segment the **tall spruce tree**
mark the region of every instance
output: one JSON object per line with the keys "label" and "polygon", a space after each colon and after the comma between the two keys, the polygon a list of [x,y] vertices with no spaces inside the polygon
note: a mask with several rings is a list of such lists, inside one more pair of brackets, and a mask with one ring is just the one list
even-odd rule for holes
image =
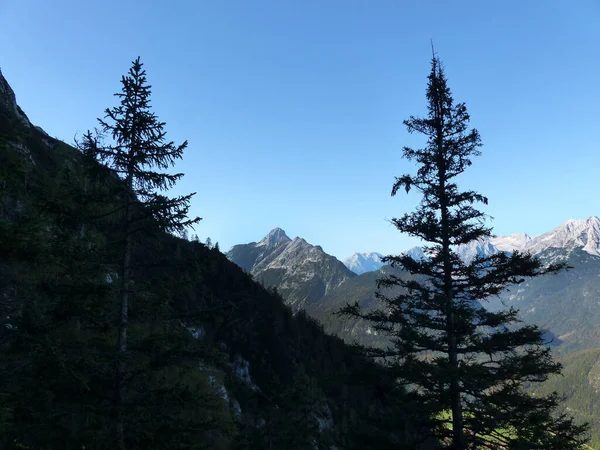
{"label": "tall spruce tree", "polygon": [[[112,264],[120,247],[110,245],[118,235],[119,225],[112,213],[115,207],[109,200],[118,181],[94,160],[76,154],[78,164],[62,164],[47,175],[14,145],[8,145],[0,133],[0,178],[1,232],[9,238],[0,244],[0,304],[4,313],[0,331],[0,448],[49,448],[96,449],[117,448],[114,430],[115,330],[118,297],[113,287],[118,279]],[[185,244],[183,240],[164,234],[160,239],[146,239],[152,246],[136,245],[133,261],[145,261],[146,267],[133,264],[137,298],[143,296],[131,310],[127,358],[125,415],[127,448],[227,448],[232,426],[226,405],[206,374],[198,370],[198,361],[219,361],[200,340],[194,339],[179,320],[166,320],[174,315],[164,303],[187,298],[190,261],[178,258],[176,248]]]}
{"label": "tall spruce tree", "polygon": [[183,174],[172,174],[165,172],[182,158],[187,142],[177,145],[166,139],[165,123],[160,121],[150,107],[151,86],[147,83],[146,74],[139,57],[132,64],[128,74],[121,78],[122,90],[115,95],[120,99],[119,105],[105,110],[105,117],[99,121],[103,135],[110,137],[112,142],[106,146],[89,132],[84,136],[82,147],[86,153],[95,155],[97,159],[111,169],[122,179],[121,190],[117,194],[122,234],[121,260],[119,270],[120,298],[121,302],[117,349],[118,359],[115,382],[115,405],[117,410],[116,435],[120,448],[124,447],[123,405],[125,394],[125,375],[128,346],[127,338],[129,309],[133,292],[132,267],[132,258],[135,237],[150,229],[180,233],[202,219],[187,218],[192,194],[169,198],[163,193],[173,187]]}
{"label": "tall spruce tree", "polygon": [[575,425],[569,417],[556,412],[561,399],[555,394],[545,397],[534,396],[524,389],[529,383],[542,382],[550,375],[560,373],[561,366],[552,359],[549,348],[544,345],[543,333],[537,326],[520,324],[518,313],[513,307],[498,312],[485,309],[486,300],[530,278],[554,273],[564,268],[561,264],[546,265],[530,254],[518,252],[479,256],[468,263],[461,260],[455,251],[457,246],[489,237],[492,231],[485,223],[486,215],[474,206],[478,203],[488,204],[487,198],[475,191],[459,189],[455,179],[471,165],[472,158],[480,154],[481,139],[477,130],[469,128],[470,117],[464,104],[454,102],[439,58],[434,53],[426,93],[428,108],[426,117],[411,117],[403,122],[409,132],[425,135],[427,144],[421,149],[403,148],[403,157],[417,164],[417,172],[396,178],[391,192],[394,197],[401,189],[418,191],[423,197],[416,210],[392,221],[399,231],[424,240],[425,259],[417,260],[407,254],[386,257],[383,261],[409,273],[386,276],[378,281],[378,296],[382,306],[366,312],[356,304],[347,306],[341,313],[368,320],[374,329],[388,336],[391,344],[385,349],[364,349],[384,362],[426,410],[431,411],[432,427],[442,447],[456,450],[490,448],[563,450],[581,448],[586,427]]}

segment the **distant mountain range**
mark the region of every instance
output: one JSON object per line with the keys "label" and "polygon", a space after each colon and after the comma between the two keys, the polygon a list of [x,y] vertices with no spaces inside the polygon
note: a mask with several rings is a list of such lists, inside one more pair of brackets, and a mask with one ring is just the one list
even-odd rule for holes
{"label": "distant mountain range", "polygon": [[[569,219],[556,228],[546,233],[533,237],[525,233],[517,233],[509,235],[486,238],[456,247],[455,251],[467,263],[477,256],[486,256],[501,252],[506,252],[510,253],[514,251],[528,252],[537,255],[551,249],[570,252],[576,248],[595,256],[600,256],[600,219],[595,216],[585,219]],[[369,252],[365,253],[355,253],[343,261],[347,268],[358,274],[377,270],[384,265],[381,261],[383,255],[376,252]],[[413,247],[406,252],[414,258],[419,259],[424,257],[421,247]]]}
{"label": "distant mountain range", "polygon": [[[491,310],[514,305],[519,311],[524,322],[536,324],[546,330],[546,336],[555,353],[564,365],[564,376],[552,377],[550,382],[538,388],[544,392],[555,389],[565,397],[569,411],[579,419],[591,421],[594,442],[600,442],[600,409],[596,407],[593,398],[598,391],[600,343],[600,218],[593,216],[586,219],[569,219],[551,231],[532,237],[524,233],[493,237],[459,246],[455,250],[464,261],[469,261],[478,255],[489,255],[501,252],[526,251],[538,256],[545,262],[564,261],[573,268],[558,274],[532,279],[496,298],[491,298],[487,305]],[[382,255],[376,252],[356,253],[342,263],[332,256],[298,238],[292,240],[280,229],[275,229],[259,242],[236,246],[228,253],[228,257],[265,284],[276,288],[296,310],[302,308],[324,326],[325,331],[339,336],[348,342],[357,341],[363,345],[384,346],[388,344],[386,337],[379,334],[366,322],[333,314],[347,304],[357,302],[367,311],[379,305],[375,296],[377,279],[389,273],[405,277],[410,275],[381,263]],[[416,247],[406,251],[414,258],[425,258],[421,248]]]}
{"label": "distant mountain range", "polygon": [[578,248],[592,256],[600,256],[600,219],[595,216],[585,219],[569,219],[553,230],[535,237],[531,237],[524,233],[519,233],[506,236],[494,237],[471,242],[457,247],[456,251],[463,260],[469,261],[478,255],[484,256],[500,252],[511,252],[515,250],[527,252],[538,255],[548,251],[558,250],[561,256],[565,252],[570,252]]}
{"label": "distant mountain range", "polygon": [[[454,250],[467,262],[477,255],[490,255],[498,252],[527,251],[547,261],[564,260],[574,268],[565,272],[532,280],[506,293],[499,298],[491,298],[488,307],[496,309],[510,304],[520,309],[524,320],[545,327],[562,348],[586,348],[600,345],[600,219],[594,216],[586,219],[570,219],[549,232],[533,237],[523,233],[494,237],[459,246]],[[345,321],[331,315],[347,303],[357,301],[367,309],[375,305],[376,280],[392,269],[381,262],[382,255],[376,252],[356,253],[342,263],[332,256],[325,253],[320,246],[314,246],[299,238],[291,239],[278,227],[259,242],[234,246],[226,256],[267,286],[276,288],[294,309],[302,308],[322,322],[327,330],[343,337],[372,342],[377,339],[363,323]],[[415,258],[424,258],[422,250],[418,247],[406,251]]]}

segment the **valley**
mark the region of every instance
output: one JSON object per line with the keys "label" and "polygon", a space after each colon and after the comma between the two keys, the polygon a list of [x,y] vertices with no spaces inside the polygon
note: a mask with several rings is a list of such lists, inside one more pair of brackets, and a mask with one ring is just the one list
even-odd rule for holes
{"label": "valley", "polygon": [[[546,393],[556,390],[567,399],[565,405],[578,419],[592,422],[593,448],[600,448],[600,390],[594,381],[600,342],[600,219],[594,215],[586,219],[570,219],[545,233],[532,237],[524,233],[495,237],[455,248],[457,253],[466,262],[478,256],[486,256],[500,252],[529,252],[541,258],[545,263],[566,262],[570,268],[565,271],[531,280],[495,298],[488,299],[487,307],[497,310],[511,306],[520,310],[520,316],[525,322],[537,325],[544,329],[553,352],[564,366],[564,373],[539,387],[540,391]],[[376,303],[376,280],[390,273],[405,276],[402,272],[380,263],[381,254],[373,252],[366,255],[377,255],[377,261],[369,261],[380,266],[374,271],[363,270],[369,260],[365,255],[356,254],[346,260],[347,267],[356,269],[358,274],[335,278],[337,283],[326,290],[320,288],[328,278],[334,257],[326,254],[307,243],[296,255],[296,260],[288,267],[283,259],[278,265],[279,279],[265,277],[261,264],[247,264],[250,253],[261,248],[257,261],[271,260],[280,250],[262,245],[238,245],[226,254],[228,258],[253,275],[267,287],[276,288],[291,305],[298,305],[297,295],[301,292],[311,300],[302,303],[306,312],[324,325],[326,331],[341,337],[347,342],[355,342],[376,347],[385,346],[388,342],[366,323],[334,315],[347,304],[356,302],[369,311]],[[288,291],[287,274],[288,269],[296,281],[293,291]],[[418,248],[406,250],[416,257],[423,257]],[[303,269],[300,262],[305,256],[311,264]],[[270,236],[278,233],[276,228],[259,242],[266,242]],[[293,293],[291,297],[286,296],[287,292]]]}

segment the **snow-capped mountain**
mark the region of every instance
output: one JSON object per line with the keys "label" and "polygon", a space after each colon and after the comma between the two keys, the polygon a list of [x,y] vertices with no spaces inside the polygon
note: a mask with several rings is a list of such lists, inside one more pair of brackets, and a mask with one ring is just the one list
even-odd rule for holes
{"label": "snow-capped mountain", "polygon": [[[600,289],[600,218],[591,217],[587,219],[570,219],[550,231],[534,237],[521,233],[489,238],[457,247],[455,251],[467,262],[477,255],[489,255],[499,252],[526,251],[550,261],[557,259],[565,260],[573,269],[557,275],[532,280],[507,293],[496,301],[498,308],[503,301],[520,309],[525,320],[550,329],[562,339],[574,330],[569,342],[584,342],[585,333],[591,332],[600,322]],[[312,245],[300,238],[290,239],[283,230],[276,228],[259,242],[235,246],[226,254],[229,258],[267,286],[276,287],[286,302],[296,310],[304,308],[312,315],[332,327],[329,331],[337,332],[330,315],[345,304],[357,300],[366,305],[371,305],[375,300],[376,281],[388,268],[381,263],[382,255],[374,252],[354,254],[343,263],[325,253],[321,247]],[[419,260],[425,257],[420,246],[405,251],[414,258]],[[597,331],[600,337],[600,324]]]}
{"label": "snow-capped mountain", "polygon": [[488,239],[482,239],[457,246],[454,250],[462,260],[468,263],[478,256],[484,257],[492,255],[501,251],[492,244],[491,239],[487,238]]}
{"label": "snow-capped mountain", "polygon": [[504,236],[500,236],[494,237],[490,239],[491,244],[499,251],[512,252],[516,250],[520,251],[524,251],[530,244],[532,240],[530,236],[525,233],[516,233],[510,235]]}
{"label": "snow-capped mountain", "polygon": [[355,253],[346,259],[344,261],[345,266],[350,270],[357,274],[361,274],[363,273],[377,270],[385,264],[380,260],[384,257],[380,253],[374,252],[366,252],[364,253]]}
{"label": "snow-capped mountain", "polygon": [[531,241],[526,247],[526,250],[534,254],[538,254],[549,249],[562,249],[569,252],[577,248],[581,248],[585,252],[595,256],[600,256],[600,219],[595,216],[585,219],[569,219],[553,230],[535,237]]}
{"label": "snow-capped mountain", "polygon": [[304,308],[307,302],[314,302],[355,274],[345,267],[343,263],[323,251],[322,247],[309,244],[306,240],[298,237],[291,240],[281,228],[275,228],[260,241],[247,244],[236,245],[226,254],[229,259],[251,274],[266,286],[276,288],[286,302],[295,310]]}
{"label": "snow-capped mountain", "polygon": [[[535,324],[555,335],[555,341],[571,349],[579,349],[600,346],[600,220],[597,216],[584,219],[569,219],[551,231],[532,237],[523,233],[494,237],[460,246],[454,250],[467,261],[478,255],[489,255],[501,252],[526,251],[542,258],[544,262],[559,260],[566,262],[572,269],[555,274],[532,279],[503,293],[500,297],[491,297],[486,306],[494,310],[512,306],[520,310],[521,317],[527,322]],[[317,303],[309,308],[308,312],[324,322],[328,331],[365,342],[370,342],[376,338],[357,322],[344,325],[329,319],[330,314],[348,303],[357,301],[366,309],[376,303],[376,280],[384,275],[386,270],[394,270],[384,266],[376,272],[365,273],[345,282],[330,292]],[[416,259],[425,257],[420,248],[416,247],[405,252]],[[403,277],[401,269],[398,274]]]}
{"label": "snow-capped mountain", "polygon": [[533,237],[533,238],[524,233],[520,233],[483,239],[455,247],[455,251],[464,261],[469,262],[476,256],[486,256],[500,252],[524,251],[537,255],[548,250],[557,250],[564,256],[575,249],[580,249],[589,254],[600,257],[600,219],[595,216],[585,219],[570,219],[549,232]]}
{"label": "snow-capped mountain", "polygon": [[[576,249],[581,249],[592,256],[600,256],[600,218],[593,216],[586,219],[569,219],[551,231],[532,237],[525,233],[517,233],[504,236],[496,236],[482,239],[458,246],[454,249],[461,259],[467,263],[477,256],[488,256],[500,252],[510,253],[516,250],[523,252],[529,252],[534,255],[538,255],[548,250],[555,250],[555,257],[566,257],[568,253]],[[381,261],[382,255],[374,252],[367,253],[355,253],[344,261],[345,266],[356,273],[361,274],[370,271],[378,270],[383,265]],[[410,248],[406,253],[417,259],[422,259],[424,255],[420,247]]]}
{"label": "snow-capped mountain", "polygon": [[460,245],[455,248],[456,252],[462,260],[468,263],[477,256],[489,256],[499,252],[506,252],[510,253],[516,250],[521,251],[526,251],[532,240],[530,236],[524,233],[517,233],[505,236],[499,236],[482,239],[465,244]]}

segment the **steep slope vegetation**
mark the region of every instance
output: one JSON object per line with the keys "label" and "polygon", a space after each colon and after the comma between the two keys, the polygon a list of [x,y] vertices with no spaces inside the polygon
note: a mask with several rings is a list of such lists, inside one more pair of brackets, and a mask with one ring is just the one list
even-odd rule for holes
{"label": "steep slope vegetation", "polygon": [[540,277],[506,293],[499,299],[493,301],[497,307],[501,306],[500,301],[519,309],[524,320],[538,325],[552,332],[557,338],[556,344],[560,344],[557,350],[565,351],[596,347],[600,344],[600,258],[588,253],[581,248],[577,248],[567,251],[557,248],[545,250],[539,254],[542,260],[549,261],[559,260],[567,262],[571,269],[552,276]]}
{"label": "steep slope vegetation", "polygon": [[[189,376],[197,388],[196,407],[183,404],[170,411],[168,404],[144,410],[138,422],[145,435],[131,441],[161,448],[167,445],[154,437],[163,431],[161,421],[164,414],[179,414],[183,429],[174,431],[192,439],[178,448],[383,448],[400,445],[413,428],[406,419],[411,411],[404,409],[402,422],[384,424],[380,417],[390,417],[402,409],[403,395],[377,366],[355,355],[340,339],[323,333],[322,327],[302,313],[294,315],[280,297],[249,278],[246,273],[217,250],[165,234],[153,233],[135,245],[136,285],[140,295],[132,307],[131,321],[143,316],[149,304],[164,305],[171,317],[153,317],[152,325],[137,332],[146,336],[135,351],[144,357],[132,379],[137,380],[141,400],[162,390],[180,389],[189,397]],[[79,233],[57,235],[57,230],[78,230],[85,234],[71,203],[86,192],[86,176],[81,155],[73,148],[52,138],[29,122],[17,105],[11,88],[0,74],[0,153],[5,170],[12,161],[22,172],[3,171],[0,222],[3,234],[0,262],[0,298],[5,309],[1,332],[2,360],[0,375],[0,427],[3,447],[39,448],[66,442],[80,442],[76,448],[107,448],[104,434],[109,435],[110,412],[102,407],[110,395],[111,364],[94,355],[114,348],[112,303],[93,302],[110,291],[111,277],[118,276],[106,268],[79,306],[63,286],[72,286],[95,256],[95,242],[78,239]],[[53,313],[42,317],[48,326],[35,335],[15,323],[26,325],[32,299],[36,306]],[[106,245],[101,257],[111,257],[111,226],[110,221],[94,235]],[[50,188],[64,180],[81,187],[71,198]],[[169,364],[191,358],[193,363],[183,379],[170,369]],[[30,227],[38,234],[30,234],[16,226],[26,213],[36,219]],[[87,249],[72,262],[61,242]],[[185,425],[192,415],[204,419],[203,430],[185,430]],[[184,342],[173,360],[163,357],[164,346]],[[145,377],[144,369],[159,364],[160,370],[156,378]],[[100,184],[118,183],[119,179],[106,173]],[[52,302],[58,288],[63,302],[57,310]],[[56,419],[58,407],[68,420]],[[146,392],[150,380],[157,389]],[[75,317],[75,321],[64,322],[63,317]],[[44,260],[60,264],[48,267]],[[77,317],[70,308],[78,307]]]}
{"label": "steep slope vegetation", "polygon": [[564,410],[581,422],[590,422],[591,440],[588,448],[600,449],[600,403],[598,399],[600,392],[600,349],[593,349],[570,353],[558,359],[564,365],[563,373],[559,376],[553,376],[547,382],[531,387],[536,392],[545,395],[555,391],[564,397]]}

